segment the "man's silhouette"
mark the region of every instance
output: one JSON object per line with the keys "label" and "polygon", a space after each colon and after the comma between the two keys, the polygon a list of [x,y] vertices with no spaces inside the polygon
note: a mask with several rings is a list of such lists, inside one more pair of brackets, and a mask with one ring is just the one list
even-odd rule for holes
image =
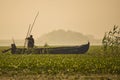
{"label": "man's silhouette", "polygon": [[28,41],[27,47],[29,48],[33,48],[34,46],[34,40],[32,35],[29,36],[31,37],[26,38]]}

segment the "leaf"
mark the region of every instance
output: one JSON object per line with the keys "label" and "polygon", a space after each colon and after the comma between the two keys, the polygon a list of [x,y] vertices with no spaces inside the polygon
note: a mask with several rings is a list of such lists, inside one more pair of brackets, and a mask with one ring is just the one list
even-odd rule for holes
{"label": "leaf", "polygon": [[108,34],[111,34],[113,32],[111,31],[110,30]]}
{"label": "leaf", "polygon": [[118,27],[119,26],[114,25],[113,31],[115,31]]}

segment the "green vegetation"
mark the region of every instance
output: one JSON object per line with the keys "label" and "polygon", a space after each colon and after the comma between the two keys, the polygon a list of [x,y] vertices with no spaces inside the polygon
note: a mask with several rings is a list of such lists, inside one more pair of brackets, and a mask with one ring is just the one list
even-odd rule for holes
{"label": "green vegetation", "polygon": [[104,53],[107,54],[114,54],[119,55],[120,53],[120,27],[119,27],[115,25],[114,25],[113,29],[108,32],[106,32],[102,41],[104,48]]}
{"label": "green vegetation", "polygon": [[[82,75],[96,75],[120,75],[120,56],[112,55],[104,55],[103,51],[101,46],[92,46],[87,53],[83,54],[15,54],[13,55],[8,52],[9,53],[4,54],[0,53],[0,76],[5,75],[13,76],[16,75],[43,75],[41,76],[49,75],[48,77],[52,78],[50,76],[50,75],[54,75],[58,76],[59,74],[59,77],[64,76],[62,77],[68,76],[68,78],[70,74],[72,76],[75,78],[74,76],[80,77]],[[3,48],[0,49],[1,51]],[[107,80],[109,78],[105,79]]]}

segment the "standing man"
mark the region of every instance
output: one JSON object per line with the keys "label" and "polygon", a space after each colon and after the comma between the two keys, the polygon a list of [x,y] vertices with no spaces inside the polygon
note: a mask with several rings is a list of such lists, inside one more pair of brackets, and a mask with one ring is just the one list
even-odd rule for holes
{"label": "standing man", "polygon": [[31,37],[26,38],[28,41],[27,47],[29,48],[33,48],[34,46],[34,39],[32,35],[29,36]]}

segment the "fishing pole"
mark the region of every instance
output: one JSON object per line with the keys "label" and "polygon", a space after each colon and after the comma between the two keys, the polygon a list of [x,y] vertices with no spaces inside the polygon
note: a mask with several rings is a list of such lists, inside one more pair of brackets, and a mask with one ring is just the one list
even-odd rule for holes
{"label": "fishing pole", "polygon": [[[38,11],[37,15],[36,15],[32,25],[32,27],[30,23],[27,33],[26,38],[29,36],[30,36],[31,33],[36,20],[39,14],[39,13]],[[27,41],[25,40],[24,45],[24,49]]]}
{"label": "fishing pole", "polygon": [[13,44],[15,44],[14,38],[12,37]]}
{"label": "fishing pole", "polygon": [[[27,38],[29,34],[31,25],[30,23],[29,26],[26,37]],[[25,38],[24,47],[25,49],[26,43],[27,42]]]}
{"label": "fishing pole", "polygon": [[39,14],[39,12],[38,12],[34,20],[29,33],[28,35],[32,34],[31,33],[36,20]]}

